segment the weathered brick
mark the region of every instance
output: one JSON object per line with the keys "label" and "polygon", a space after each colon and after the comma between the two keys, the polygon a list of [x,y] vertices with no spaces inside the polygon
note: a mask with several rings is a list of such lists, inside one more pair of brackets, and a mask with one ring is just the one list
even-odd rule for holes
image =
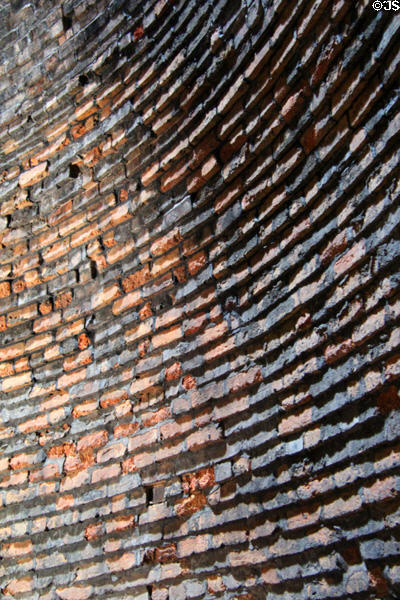
{"label": "weathered brick", "polygon": [[38,182],[49,175],[48,168],[48,162],[43,162],[29,170],[22,173],[21,174],[18,182],[20,187],[23,188],[31,186]]}

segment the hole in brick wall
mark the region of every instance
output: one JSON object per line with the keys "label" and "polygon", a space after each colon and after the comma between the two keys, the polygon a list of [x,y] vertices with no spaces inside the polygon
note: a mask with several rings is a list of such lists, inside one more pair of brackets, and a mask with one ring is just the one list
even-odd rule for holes
{"label": "hole in brick wall", "polygon": [[75,164],[70,164],[69,169],[69,177],[72,178],[76,178],[80,175],[80,171],[79,167]]}
{"label": "hole in brick wall", "polygon": [[96,261],[91,260],[90,263],[90,270],[92,279],[93,279],[97,278],[98,274],[97,266],[95,262]]}
{"label": "hole in brick wall", "polygon": [[79,82],[81,86],[85,86],[89,83],[89,79],[87,75],[83,74],[82,73],[79,77]]}
{"label": "hole in brick wall", "polygon": [[146,504],[148,505],[152,503],[153,503],[154,495],[154,491],[152,486],[147,486],[146,488],[145,486],[146,500]]}
{"label": "hole in brick wall", "polygon": [[72,25],[72,13],[68,13],[70,14],[63,15],[62,18],[62,22],[64,31],[71,29]]}

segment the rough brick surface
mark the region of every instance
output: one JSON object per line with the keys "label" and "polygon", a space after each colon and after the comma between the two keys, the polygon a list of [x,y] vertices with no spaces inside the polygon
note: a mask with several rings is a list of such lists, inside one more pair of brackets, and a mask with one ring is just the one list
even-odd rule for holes
{"label": "rough brick surface", "polygon": [[0,7],[0,464],[0,589],[3,597],[30,600],[88,599],[183,600],[194,598],[244,600],[394,599],[400,595],[400,370],[399,221],[400,50],[396,10],[373,10],[371,1],[183,0],[28,2],[5,0]]}

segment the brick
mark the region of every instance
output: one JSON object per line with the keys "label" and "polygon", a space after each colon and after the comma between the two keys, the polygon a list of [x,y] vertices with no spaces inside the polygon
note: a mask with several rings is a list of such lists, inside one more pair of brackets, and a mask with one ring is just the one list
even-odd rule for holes
{"label": "brick", "polygon": [[[122,286],[125,293],[130,292],[136,288],[141,286],[148,281],[151,277],[150,272],[149,265],[145,265],[143,268],[131,274],[126,278],[122,282]],[[139,299],[141,295],[132,296],[131,294],[131,298]]]}
{"label": "brick", "polygon": [[245,565],[251,565],[259,563],[265,562],[266,558],[263,552],[259,550],[245,550],[237,552],[229,552],[229,558],[230,564],[234,567]]}
{"label": "brick", "polygon": [[176,341],[182,337],[181,329],[179,325],[171,328],[162,333],[153,336],[152,341],[153,348],[157,348],[171,344]]}
{"label": "brick", "polygon": [[17,595],[32,592],[34,584],[32,577],[27,576],[20,579],[14,579],[8,582],[5,588],[2,590],[5,595],[9,595],[13,596]]}
{"label": "brick", "polygon": [[166,369],[165,373],[165,377],[166,381],[172,381],[180,378],[182,373],[181,364],[178,362],[176,362]]}
{"label": "brick", "polygon": [[221,433],[219,429],[215,426],[211,425],[195,432],[188,436],[187,441],[187,446],[190,451],[195,451],[204,446],[210,443],[217,441],[221,438]]}
{"label": "brick", "polygon": [[108,567],[111,572],[115,572],[127,570],[131,569],[133,567],[137,566],[135,553],[126,552],[122,555],[111,559],[106,559],[106,563]]}
{"label": "brick", "polygon": [[345,232],[339,232],[332,241],[328,243],[324,250],[321,254],[321,259],[322,263],[326,263],[333,258],[338,254],[342,253],[347,247],[347,240]]}
{"label": "brick", "polygon": [[169,407],[163,407],[156,411],[152,412],[146,413],[142,415],[142,422],[145,427],[150,427],[158,423],[168,419],[171,415],[171,411]]}
{"label": "brick", "polygon": [[40,181],[49,175],[48,168],[48,162],[42,162],[37,165],[29,170],[24,172],[20,175],[18,183],[21,188],[29,187]]}
{"label": "brick", "polygon": [[34,321],[33,325],[33,329],[35,333],[40,333],[47,330],[55,327],[61,323],[61,312],[55,312],[45,316]]}
{"label": "brick", "polygon": [[153,256],[159,256],[163,254],[171,248],[177,245],[182,239],[179,229],[175,229],[163,237],[152,243],[150,250]]}
{"label": "brick", "polygon": [[7,377],[3,379],[1,388],[3,392],[8,392],[25,386],[31,383],[32,378],[30,372],[26,372],[11,377]]}
{"label": "brick", "polygon": [[382,480],[378,480],[368,487],[363,487],[363,495],[366,503],[370,503],[387,501],[392,500],[398,496],[399,492],[396,487],[396,479],[393,477],[388,477]]}
{"label": "brick", "polygon": [[324,517],[327,519],[336,518],[358,511],[361,507],[362,501],[360,495],[356,495],[348,497],[338,499],[326,504],[324,507]]}
{"label": "brick", "polygon": [[125,311],[138,305],[141,301],[141,296],[140,292],[136,290],[122,297],[114,302],[113,305],[112,311],[114,315],[118,315]]}
{"label": "brick", "polygon": [[134,515],[121,515],[111,520],[106,522],[106,534],[123,531],[135,527],[135,520]]}
{"label": "brick", "polygon": [[7,316],[7,326],[10,327],[16,326],[28,320],[30,320],[37,316],[37,307],[34,303],[33,305],[27,306],[9,313]]}
{"label": "brick", "polygon": [[341,258],[335,262],[334,267],[335,272],[339,275],[347,271],[352,268],[365,257],[365,245],[363,239],[357,243],[345,254]]}
{"label": "brick", "polygon": [[114,405],[128,399],[129,398],[128,393],[124,390],[115,390],[105,393],[100,399],[100,404],[102,408],[106,408]]}
{"label": "brick", "polygon": [[92,308],[96,309],[110,303],[111,302],[120,296],[121,296],[122,292],[117,284],[113,284],[102,291],[94,295],[92,299]]}
{"label": "brick", "polygon": [[73,408],[73,413],[72,413],[74,418],[78,418],[83,417],[93,412],[97,409],[97,400],[89,400],[77,405]]}
{"label": "brick", "polygon": [[11,292],[10,283],[7,281],[0,283],[0,298],[4,298],[8,296]]}
{"label": "brick", "polygon": [[33,548],[32,542],[29,539],[24,541],[12,542],[1,546],[1,552],[2,556],[8,558],[12,557],[16,557],[28,554],[32,552]]}
{"label": "brick", "polygon": [[57,379],[57,388],[60,389],[67,388],[78,383],[82,381],[86,378],[86,368],[82,368],[82,369],[63,375]]}
{"label": "brick", "polygon": [[108,436],[107,431],[101,430],[89,434],[85,436],[80,439],[77,445],[77,450],[80,452],[89,448],[97,448],[106,444],[108,440]]}
{"label": "brick", "polygon": [[92,586],[84,586],[74,585],[68,588],[57,588],[56,591],[57,595],[63,600],[86,600],[92,596]]}
{"label": "brick", "polygon": [[194,494],[191,494],[188,498],[183,498],[177,501],[175,505],[175,510],[178,516],[189,516],[202,509],[206,504],[206,498],[204,494],[198,492]]}
{"label": "brick", "polygon": [[96,459],[98,463],[106,462],[109,460],[120,458],[125,452],[125,447],[123,443],[118,443],[101,449],[97,452]]}
{"label": "brick", "polygon": [[47,415],[40,415],[38,416],[18,425],[18,429],[23,433],[27,433],[39,430],[44,428],[48,426],[48,420]]}
{"label": "brick", "polygon": [[97,470],[92,473],[92,480],[91,478],[92,483],[98,483],[96,482],[107,480],[107,479],[116,477],[121,473],[121,468],[119,464],[113,464],[102,468],[98,468]]}

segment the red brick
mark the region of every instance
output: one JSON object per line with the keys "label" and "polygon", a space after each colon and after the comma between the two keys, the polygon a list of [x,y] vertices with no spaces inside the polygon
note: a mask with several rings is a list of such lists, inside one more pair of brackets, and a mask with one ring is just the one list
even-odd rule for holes
{"label": "red brick", "polygon": [[301,92],[296,92],[290,96],[283,106],[281,112],[282,116],[286,123],[290,123],[299,112],[304,104],[305,99]]}
{"label": "red brick", "polygon": [[350,339],[334,345],[333,344],[326,347],[324,351],[324,355],[325,359],[328,364],[335,362],[344,356],[345,356],[356,346],[351,339]]}
{"label": "red brick", "polygon": [[97,452],[96,461],[100,463],[106,462],[112,459],[116,459],[122,457],[125,452],[125,448],[124,444],[120,443],[116,443],[112,445],[101,449]]}
{"label": "red brick", "polygon": [[253,367],[246,372],[240,373],[232,377],[228,381],[228,385],[230,393],[236,393],[248,387],[259,383],[262,381],[262,377],[261,370],[257,367]]}
{"label": "red brick", "polygon": [[166,381],[172,381],[180,378],[182,374],[181,364],[178,362],[176,362],[166,369],[165,373],[165,377]]}
{"label": "red brick", "polygon": [[192,493],[199,489],[203,489],[208,487],[212,487],[215,483],[214,467],[207,467],[195,473],[188,474],[182,476],[182,486],[184,493]]}
{"label": "red brick", "polygon": [[69,474],[78,471],[85,470],[89,467],[93,465],[95,461],[92,447],[87,449],[83,450],[77,455],[70,455],[66,457],[64,464],[64,471]]}
{"label": "red brick", "polygon": [[37,316],[37,305],[33,304],[9,313],[7,316],[7,326],[10,327],[16,326],[20,324]]}
{"label": "red brick", "polygon": [[215,595],[223,592],[227,589],[226,588],[220,575],[214,575],[210,577],[209,577],[207,581],[208,585],[207,589],[210,594]]}
{"label": "red brick", "polygon": [[125,474],[133,472],[137,470],[137,468],[135,464],[135,458],[133,457],[129,457],[129,458],[122,462],[122,472]]}
{"label": "red brick", "polygon": [[100,402],[101,407],[104,408],[114,405],[128,399],[129,398],[128,393],[124,390],[114,390],[109,392],[108,392],[101,397]]}
{"label": "red brick", "polygon": [[57,388],[60,389],[67,388],[78,383],[86,378],[86,368],[79,369],[81,370],[70,372],[72,373],[62,375],[57,381]]}
{"label": "red brick", "polygon": [[188,259],[188,270],[190,275],[193,276],[197,274],[206,264],[207,260],[206,255],[204,251],[199,252]]}
{"label": "red brick", "polygon": [[163,407],[158,410],[154,412],[150,412],[142,415],[142,420],[145,427],[150,427],[169,418],[171,415],[171,411],[169,407]]}
{"label": "red brick", "polygon": [[115,427],[114,430],[114,437],[116,438],[123,437],[127,437],[131,435],[137,431],[139,427],[139,423],[123,423],[125,424],[120,424]]}
{"label": "red brick", "polygon": [[63,366],[65,371],[68,371],[90,363],[92,362],[92,356],[90,350],[86,350],[81,352],[76,355],[66,358]]}
{"label": "red brick", "polygon": [[88,414],[95,411],[97,408],[97,400],[93,399],[84,402],[75,406],[73,409],[73,417],[75,418],[79,418]]}
{"label": "red brick", "polygon": [[332,518],[336,518],[358,511],[361,507],[362,501],[360,495],[355,495],[348,497],[343,497],[326,504],[325,505],[323,510],[324,512],[324,518],[328,519]]}
{"label": "red brick", "polygon": [[107,534],[123,531],[135,527],[135,520],[134,515],[121,515],[111,520],[106,522],[106,530]]}
{"label": "red brick", "polygon": [[[151,278],[150,272],[149,265],[145,265],[143,268],[131,274],[122,281],[122,286],[125,293],[129,292],[143,285]],[[140,296],[137,297],[139,300]]]}
{"label": "red brick", "polygon": [[189,497],[178,500],[175,505],[175,509],[177,514],[182,517],[185,516],[185,517],[189,516],[202,509],[206,504],[206,498],[204,494],[200,492],[192,494]]}

